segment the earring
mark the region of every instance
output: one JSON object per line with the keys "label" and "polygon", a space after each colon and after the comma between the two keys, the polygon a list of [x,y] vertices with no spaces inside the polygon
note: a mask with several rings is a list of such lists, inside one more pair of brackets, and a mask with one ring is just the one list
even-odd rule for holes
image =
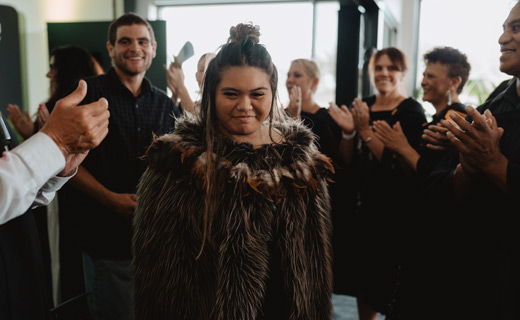
{"label": "earring", "polygon": [[452,103],[452,97],[451,90],[449,90],[448,93],[448,105],[449,107]]}

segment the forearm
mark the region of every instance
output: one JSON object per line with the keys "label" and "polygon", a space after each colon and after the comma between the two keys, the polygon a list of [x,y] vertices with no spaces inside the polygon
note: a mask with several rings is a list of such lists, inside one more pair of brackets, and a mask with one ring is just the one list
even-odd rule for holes
{"label": "forearm", "polygon": [[354,143],[355,140],[353,135],[351,138],[342,138],[339,143],[338,147],[338,151],[341,161],[342,161],[347,165],[348,165],[352,162]]}
{"label": "forearm", "polygon": [[370,151],[375,157],[378,161],[381,161],[383,153],[385,147],[382,141],[379,140],[376,136],[372,129],[367,129],[365,130],[359,131],[359,135],[362,140],[363,140]]}
{"label": "forearm", "polygon": [[109,207],[112,192],[101,184],[87,169],[80,165],[75,176],[71,179],[70,184],[74,187],[79,191],[85,194],[94,199],[104,206]]}
{"label": "forearm", "polygon": [[61,171],[65,165],[65,160],[62,153],[52,140],[46,135],[42,133],[38,133],[16,148],[11,152],[7,152],[0,160],[0,205],[0,225],[19,216],[32,206],[46,205],[53,199],[55,191],[59,189],[69,178],[63,178],[55,177],[57,173]]}
{"label": "forearm", "polygon": [[178,97],[180,100],[180,105],[182,108],[184,112],[186,112],[195,113],[194,102],[191,98],[188,92],[186,87],[183,85],[177,90]]}
{"label": "forearm", "polygon": [[494,162],[490,165],[483,168],[482,171],[496,186],[504,192],[507,193],[507,177],[508,159],[501,153]]}
{"label": "forearm", "polygon": [[408,144],[407,145],[397,150],[396,151],[402,160],[404,164],[415,172],[417,172],[417,164],[420,157],[419,153]]}
{"label": "forearm", "polygon": [[462,200],[468,192],[472,182],[474,180],[472,175],[465,172],[460,162],[455,169],[452,176],[453,185],[455,194],[458,200]]}

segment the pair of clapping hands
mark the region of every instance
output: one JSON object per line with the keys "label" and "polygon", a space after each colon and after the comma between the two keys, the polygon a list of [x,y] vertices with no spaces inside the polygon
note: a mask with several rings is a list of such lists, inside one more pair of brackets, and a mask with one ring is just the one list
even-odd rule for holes
{"label": "pair of clapping hands", "polygon": [[[85,97],[87,92],[87,85],[85,81],[81,80],[76,89],[70,94],[56,103],[53,111],[42,124],[40,131],[50,137],[62,153],[65,158],[65,166],[58,176],[68,176],[75,170],[88,154],[89,150],[99,145],[108,133],[108,126],[110,114],[108,110],[108,102],[104,97],[89,104],[78,106]],[[28,112],[24,115],[30,119]]]}
{"label": "pair of clapping hands", "polygon": [[[468,106],[466,111],[472,122],[467,121],[456,113],[452,114],[452,120],[442,120],[438,125],[430,125],[423,133],[422,137],[427,143],[427,147],[436,150],[447,150],[455,148],[459,151],[461,162],[466,172],[474,173],[480,168],[491,165],[497,156],[501,154],[499,147],[499,142],[504,130],[498,127],[496,119],[488,109],[482,115],[474,107]],[[352,111],[344,105],[339,107],[332,102],[328,110],[331,116],[343,130],[347,134],[369,128],[369,107],[358,97],[353,103]],[[388,148],[397,152],[404,146],[409,144],[398,121],[392,128],[386,121],[374,121],[372,127],[377,138]]]}
{"label": "pair of clapping hands", "polygon": [[[17,131],[24,139],[28,139],[35,131],[34,123],[30,114],[28,110],[22,113],[18,105],[14,104],[8,104],[7,110],[9,114],[9,119]],[[43,103],[39,105],[38,111],[36,115],[36,119],[39,128],[43,128],[42,127],[49,117],[49,112],[46,106]]]}

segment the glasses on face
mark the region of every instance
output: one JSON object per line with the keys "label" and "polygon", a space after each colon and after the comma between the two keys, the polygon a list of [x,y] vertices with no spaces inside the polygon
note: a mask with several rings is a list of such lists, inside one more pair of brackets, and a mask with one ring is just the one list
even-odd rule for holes
{"label": "glasses on face", "polygon": [[58,67],[54,64],[49,64],[49,71],[53,73],[56,72],[57,68]]}

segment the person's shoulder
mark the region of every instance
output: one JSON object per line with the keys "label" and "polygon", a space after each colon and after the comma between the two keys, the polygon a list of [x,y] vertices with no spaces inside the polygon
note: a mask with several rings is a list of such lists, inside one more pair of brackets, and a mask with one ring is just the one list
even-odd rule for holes
{"label": "person's shoulder", "polygon": [[425,111],[422,105],[415,99],[411,97],[408,97],[401,102],[397,108],[401,111],[411,112],[423,114],[425,113]]}
{"label": "person's shoulder", "polygon": [[175,163],[175,159],[179,159],[183,161],[189,157],[199,155],[204,149],[203,142],[203,127],[198,118],[185,116],[178,119],[172,132],[154,138],[146,153],[144,158],[148,161],[150,167],[163,169],[169,167]]}
{"label": "person's shoulder", "polygon": [[364,97],[363,96],[362,101],[366,103],[370,106],[374,104],[376,100],[376,95],[371,95],[369,96]]}
{"label": "person's shoulder", "polygon": [[486,100],[486,102],[492,100],[505,91],[512,85],[515,84],[516,78],[512,78],[512,79],[505,80],[500,83],[490,94]]}
{"label": "person's shoulder", "polygon": [[466,116],[465,105],[461,103],[453,103],[453,104],[449,106],[439,115],[441,119],[449,120],[453,120],[452,117],[455,114],[459,115],[460,117],[465,118]]}
{"label": "person's shoulder", "polygon": [[446,109],[449,111],[456,112],[464,114],[466,113],[466,105],[462,103],[453,103]]}
{"label": "person's shoulder", "polygon": [[423,109],[422,104],[414,98],[412,97],[408,97],[402,101],[403,106],[407,106],[414,109]]}
{"label": "person's shoulder", "polygon": [[149,82],[145,82],[146,80],[147,79],[143,80],[143,84],[146,83],[148,83],[150,94],[154,96],[154,97],[158,99],[167,102],[171,102],[173,105],[173,100],[169,97],[165,91],[154,85]]}
{"label": "person's shoulder", "polygon": [[333,120],[327,108],[320,107],[318,110],[315,114],[315,116],[323,120],[330,121],[328,120]]}
{"label": "person's shoulder", "polygon": [[284,155],[284,163],[286,164],[310,166],[321,172],[328,174],[333,171],[331,160],[327,156],[320,152],[314,142],[315,137],[312,131],[299,120],[287,119],[286,120],[274,123],[273,127],[279,131],[283,137],[283,143],[278,144],[276,149],[278,154]]}
{"label": "person's shoulder", "polygon": [[498,104],[500,104],[504,97],[518,97],[516,90],[517,80],[516,76],[512,78],[504,81],[499,84],[492,92],[488,97],[484,103],[476,109],[481,113],[488,109],[492,108]]}

